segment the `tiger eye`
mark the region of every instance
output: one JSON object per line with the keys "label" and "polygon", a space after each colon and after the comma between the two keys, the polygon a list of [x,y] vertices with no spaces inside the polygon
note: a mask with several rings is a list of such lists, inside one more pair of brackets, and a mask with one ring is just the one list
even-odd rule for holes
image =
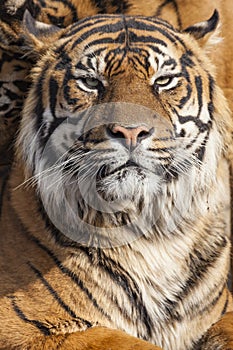
{"label": "tiger eye", "polygon": [[100,82],[99,81],[99,80],[94,78],[88,77],[83,79],[83,83],[89,88],[94,89],[98,87]]}
{"label": "tiger eye", "polygon": [[156,85],[161,86],[165,86],[169,85],[172,80],[172,77],[166,76],[162,76],[158,78],[157,78],[154,83]]}

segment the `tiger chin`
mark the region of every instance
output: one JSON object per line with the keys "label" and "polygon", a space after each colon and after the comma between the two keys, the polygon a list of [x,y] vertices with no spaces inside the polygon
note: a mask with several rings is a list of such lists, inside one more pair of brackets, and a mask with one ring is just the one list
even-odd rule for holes
{"label": "tiger chin", "polygon": [[180,32],[161,19],[149,17],[114,15],[99,15],[81,20],[64,29],[36,22],[26,10],[22,32],[22,49],[35,63],[31,73],[31,84],[22,115],[22,120],[15,147],[15,161],[4,190],[1,218],[1,265],[0,349],[125,349],[203,350],[233,349],[233,309],[232,298],[226,286],[229,267],[230,248],[226,212],[229,206],[228,159],[232,147],[231,140],[232,124],[227,104],[215,81],[214,69],[207,55],[210,45],[217,41],[218,11],[207,21],[196,24]]}

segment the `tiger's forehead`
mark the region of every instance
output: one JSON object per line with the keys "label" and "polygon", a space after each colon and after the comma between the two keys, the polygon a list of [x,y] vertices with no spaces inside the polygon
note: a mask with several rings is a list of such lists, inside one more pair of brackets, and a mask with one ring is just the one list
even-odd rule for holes
{"label": "tiger's forehead", "polygon": [[162,59],[164,67],[169,68],[169,65],[174,66],[174,60],[182,49],[184,45],[180,33],[178,32],[166,22],[157,18],[134,17],[119,15],[98,15],[84,20],[70,27],[64,36],[62,37],[68,39],[68,50],[72,58],[78,60],[77,69],[87,69],[90,71],[97,71],[101,73],[105,72],[109,76],[116,73],[119,67],[130,66],[134,67],[140,74],[140,67],[147,70],[147,74],[151,75],[160,68]]}
{"label": "tiger's forehead", "polygon": [[90,17],[75,23],[67,30],[63,37],[74,38],[73,48],[85,40],[90,41],[95,38],[97,42],[104,40],[97,40],[101,37],[108,37],[104,43],[112,43],[114,42],[130,44],[141,42],[148,43],[158,43],[165,47],[171,43],[177,44],[178,42],[182,43],[182,40],[178,31],[168,23],[165,21],[156,17],[127,16],[121,15],[100,15],[96,16]]}

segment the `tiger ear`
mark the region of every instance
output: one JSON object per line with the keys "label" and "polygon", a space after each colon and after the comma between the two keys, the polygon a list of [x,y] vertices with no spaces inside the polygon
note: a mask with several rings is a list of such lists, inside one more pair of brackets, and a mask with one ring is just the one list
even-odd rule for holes
{"label": "tiger ear", "polygon": [[53,34],[58,31],[61,30],[60,28],[54,25],[47,24],[42,22],[40,22],[34,19],[28,10],[26,9],[23,16],[23,26],[29,33],[34,35],[36,37],[41,37]]}
{"label": "tiger ear", "polygon": [[219,14],[217,10],[215,10],[212,16],[206,21],[200,22],[186,28],[183,32],[188,33],[197,40],[202,47],[208,47],[213,45],[216,44],[222,40],[219,36]]}
{"label": "tiger ear", "polygon": [[56,41],[57,35],[62,29],[54,25],[47,24],[42,22],[40,22],[34,19],[28,10],[25,10],[23,18],[22,29],[21,37],[22,36],[24,40],[23,50],[31,57],[34,58],[38,58],[43,52],[47,50],[51,43]]}

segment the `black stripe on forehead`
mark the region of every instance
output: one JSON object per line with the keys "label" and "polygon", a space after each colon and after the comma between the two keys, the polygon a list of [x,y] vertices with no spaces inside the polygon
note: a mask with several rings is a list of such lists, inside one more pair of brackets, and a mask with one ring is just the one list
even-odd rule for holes
{"label": "black stripe on forehead", "polygon": [[[151,47],[152,46],[156,44],[158,45],[162,45],[163,47],[167,47],[167,44],[163,41],[152,36],[139,36],[129,33],[129,35],[126,34],[128,33],[122,32],[116,37],[114,38],[109,37],[105,37],[98,39],[94,40],[86,45],[83,50],[84,51],[89,48],[103,44],[125,44],[125,48],[131,50],[129,51],[133,51],[133,47],[130,47],[130,44],[142,44],[142,43]],[[160,49],[154,50],[158,53],[164,54],[159,50]],[[141,49],[139,45],[138,50]],[[74,49],[73,45],[71,49]]]}
{"label": "black stripe on forehead", "polygon": [[69,31],[64,33],[61,38],[64,38],[73,36],[77,34],[86,29],[88,29],[94,26],[99,25],[102,23],[106,23],[106,20],[110,19],[108,18],[110,17],[106,15],[103,15],[99,16],[94,16],[90,18],[86,18],[77,22],[73,23],[74,24],[70,26],[70,30]]}
{"label": "black stripe on forehead", "polygon": [[[93,26],[85,32],[81,34],[81,35],[73,44],[71,49],[73,49],[78,45],[84,41],[86,39],[95,34],[105,34],[105,38],[101,39],[99,39],[100,41],[109,39],[108,40],[108,42],[114,42],[115,38],[111,36],[111,34],[119,32],[120,32],[121,34],[124,29],[124,24],[122,21],[118,21],[118,22],[110,24],[108,23],[96,26]],[[109,38],[108,36],[109,34]]]}
{"label": "black stripe on forehead", "polygon": [[179,32],[168,23],[159,18],[134,17],[126,17],[128,26],[129,29],[144,30],[148,32],[159,33],[172,43],[176,45],[178,43],[179,43],[184,47],[186,46],[185,45],[183,41],[179,36]]}
{"label": "black stripe on forehead", "polygon": [[[125,44],[132,42],[143,42],[151,40],[152,42],[167,46],[168,42],[176,45],[179,43],[185,47],[185,45],[178,34],[179,33],[164,21],[142,17],[134,17],[111,15],[100,16],[91,17],[77,23],[72,26],[70,31],[63,35],[62,38],[76,36],[77,34],[77,39],[74,41],[71,49],[74,49],[78,45],[92,36],[100,34],[103,36],[102,40],[109,43],[112,42],[122,42],[126,39],[123,33],[128,33],[128,40]],[[115,39],[113,34],[119,32],[120,35]],[[156,34],[160,34],[160,38],[156,38]],[[97,43],[101,43],[101,38],[98,38],[99,42]],[[92,44],[91,39],[89,44]]]}

